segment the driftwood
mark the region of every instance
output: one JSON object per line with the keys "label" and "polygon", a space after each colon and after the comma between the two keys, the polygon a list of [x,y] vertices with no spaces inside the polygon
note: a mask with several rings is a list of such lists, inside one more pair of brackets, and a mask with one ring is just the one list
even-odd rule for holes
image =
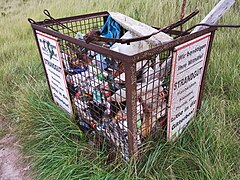
{"label": "driftwood", "polygon": [[[120,13],[114,12],[109,12],[110,16],[116,21],[124,28],[135,34],[140,37],[143,36],[145,36],[154,33],[159,31],[155,29],[154,28],[143,23],[133,19],[127,16]],[[158,33],[159,34],[154,35],[148,39],[145,40],[154,46],[160,45],[166,42],[168,42],[172,40],[172,37],[162,32]]]}
{"label": "driftwood", "polygon": [[[216,24],[216,23],[225,13],[230,7],[234,4],[235,0],[221,0],[209,13],[200,23],[201,24],[209,24],[211,25]],[[198,26],[191,32],[194,33],[196,32],[204,29],[208,27],[206,26]]]}

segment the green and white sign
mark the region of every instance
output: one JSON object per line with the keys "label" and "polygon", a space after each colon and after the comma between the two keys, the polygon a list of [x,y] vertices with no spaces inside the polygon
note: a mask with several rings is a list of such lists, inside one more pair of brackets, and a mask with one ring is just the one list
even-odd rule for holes
{"label": "green and white sign", "polygon": [[59,105],[62,109],[66,111],[67,113],[72,114],[72,107],[67,86],[65,75],[60,52],[59,45],[56,38],[38,31],[36,31],[38,42],[40,49],[43,62],[51,91],[54,102]]}

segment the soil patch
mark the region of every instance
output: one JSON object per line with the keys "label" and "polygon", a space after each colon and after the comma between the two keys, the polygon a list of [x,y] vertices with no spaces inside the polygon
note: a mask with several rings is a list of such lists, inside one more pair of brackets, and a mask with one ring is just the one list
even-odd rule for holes
{"label": "soil patch", "polygon": [[[30,176],[28,175],[30,167],[22,162],[23,158],[22,155],[19,150],[20,148],[19,143],[16,138],[13,134],[9,133],[10,129],[3,137],[0,137],[0,180],[31,180]],[[7,127],[3,117],[0,117],[0,131],[4,131]]]}

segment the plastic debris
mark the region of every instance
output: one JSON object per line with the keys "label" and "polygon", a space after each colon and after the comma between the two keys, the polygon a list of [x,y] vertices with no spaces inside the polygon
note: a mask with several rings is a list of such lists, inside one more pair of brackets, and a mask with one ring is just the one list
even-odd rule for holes
{"label": "plastic debris", "polygon": [[[107,20],[101,29],[101,31],[100,32],[102,36],[109,38],[119,38],[121,37],[121,33],[122,29],[120,25],[116,21],[111,18],[111,16],[108,16]],[[112,45],[112,43],[109,44]]]}
{"label": "plastic debris", "polygon": [[[115,144],[119,147],[124,157],[128,159],[128,131],[127,118],[126,95],[126,75],[124,69],[124,65],[110,58],[105,57],[101,54],[73,45],[67,45],[71,53],[67,52],[62,53],[68,86],[78,113],[80,126],[86,131],[90,131],[94,130],[104,135]],[[136,63],[137,81],[137,128],[138,136],[137,134],[138,143],[141,144],[141,138],[145,138],[156,125],[159,120],[166,115],[166,101],[165,97],[161,94],[164,90],[164,84],[157,74],[161,68],[160,73],[168,70],[169,61],[161,63],[158,55],[154,60],[152,65],[149,60],[142,60]],[[138,37],[139,32],[135,33],[136,28],[141,30],[147,27],[148,30],[152,30],[146,25],[139,24],[127,29],[128,31],[121,37],[120,36],[122,28],[118,23],[109,16],[107,21],[101,31],[101,35],[108,37],[117,38],[131,38]],[[164,38],[156,41],[156,35],[149,41],[141,41],[133,42],[129,45],[117,43],[113,44],[110,48],[111,50],[129,55],[133,55],[147,50],[157,43],[172,39],[164,35]],[[84,34],[78,32],[75,37],[81,40],[84,38]],[[124,25],[130,25],[127,23],[132,23],[132,20],[127,19],[127,21]]]}
{"label": "plastic debris", "polygon": [[[130,43],[130,45],[118,43],[115,43],[112,47],[111,45],[110,49],[115,51],[118,52],[128,55],[133,55],[138,53],[149,49],[149,44],[145,41],[136,41],[138,42],[134,42]],[[128,31],[120,38],[124,39],[128,39],[136,37],[138,37],[132,33],[133,32]]]}

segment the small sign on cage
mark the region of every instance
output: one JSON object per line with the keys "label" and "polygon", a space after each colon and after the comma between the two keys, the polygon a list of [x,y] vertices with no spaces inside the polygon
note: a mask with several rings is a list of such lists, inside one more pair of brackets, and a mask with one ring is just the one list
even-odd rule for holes
{"label": "small sign on cage", "polygon": [[211,33],[208,33],[193,40],[175,47],[174,52],[172,64],[170,91],[169,92],[169,100],[168,123],[168,130],[167,134],[169,140],[173,140],[180,135],[182,131],[193,118],[196,112],[198,104],[201,87],[202,83],[202,79],[205,68],[205,64],[208,50]]}
{"label": "small sign on cage", "polygon": [[43,61],[44,66],[48,80],[50,89],[51,89],[52,97],[55,103],[57,104],[64,110],[68,113],[71,114],[73,113],[70,99],[67,87],[66,78],[64,73],[64,69],[62,63],[61,57],[59,54],[59,46],[56,38],[47,34],[37,31],[36,34],[38,41]]}

